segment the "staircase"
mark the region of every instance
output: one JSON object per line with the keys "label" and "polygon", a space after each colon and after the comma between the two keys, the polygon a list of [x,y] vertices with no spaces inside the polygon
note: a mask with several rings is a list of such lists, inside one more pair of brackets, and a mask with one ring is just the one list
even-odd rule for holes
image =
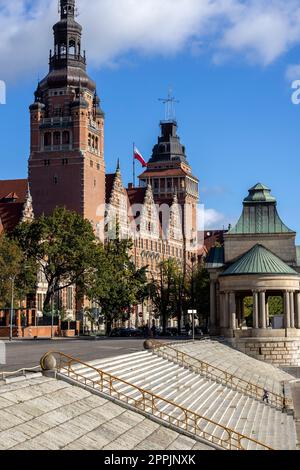
{"label": "staircase", "polygon": [[73,363],[66,368],[61,367],[60,373],[86,385],[98,386],[103,378],[99,371],[106,373],[105,380],[110,387],[110,395],[124,401],[129,405],[140,406],[140,410],[161,418],[178,427],[187,429],[187,424],[192,425],[196,415],[204,418],[198,422],[201,431],[201,436],[214,443],[219,444],[224,448],[229,448],[226,443],[233,439],[230,431],[242,434],[250,438],[241,442],[243,448],[249,450],[256,450],[261,448],[260,442],[274,449],[289,450],[296,448],[296,435],[293,417],[279,411],[237,391],[230,389],[219,383],[202,376],[174,363],[149,352],[145,351],[109,359],[92,361],[87,364]]}
{"label": "staircase", "polygon": [[207,340],[202,341],[190,342],[176,344],[172,344],[173,348],[191,356],[196,360],[203,361],[210,364],[213,368],[217,368],[234,376],[270,392],[278,395],[282,395],[283,383],[285,383],[286,400],[292,400],[292,395],[289,387],[288,382],[294,379],[294,377],[270,364],[259,361],[244,354],[219,341]]}

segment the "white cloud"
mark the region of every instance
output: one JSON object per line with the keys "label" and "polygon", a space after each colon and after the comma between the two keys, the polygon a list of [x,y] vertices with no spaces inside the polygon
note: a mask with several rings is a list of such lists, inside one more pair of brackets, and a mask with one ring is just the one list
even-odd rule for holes
{"label": "white cloud", "polygon": [[204,230],[222,229],[223,227],[227,228],[229,223],[228,220],[225,215],[221,213],[214,209],[205,209],[204,212]]}
{"label": "white cloud", "polygon": [[[171,55],[185,49],[192,54],[198,54],[203,51],[210,51],[214,61],[219,63],[237,53],[252,62],[268,65],[291,47],[300,42],[300,0],[133,0],[78,0],[80,15],[79,21],[84,25],[84,44],[87,50],[89,63],[97,67],[115,65],[122,62],[126,54],[132,52],[149,55]],[[57,19],[57,0],[16,0],[12,1],[0,0],[0,78],[22,79],[25,74],[44,73],[47,65],[47,54],[52,44],[51,26]]]}

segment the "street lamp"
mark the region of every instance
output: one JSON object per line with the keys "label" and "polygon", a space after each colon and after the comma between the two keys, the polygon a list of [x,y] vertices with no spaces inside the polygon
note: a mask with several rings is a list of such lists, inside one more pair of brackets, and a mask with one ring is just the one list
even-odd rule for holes
{"label": "street lamp", "polygon": [[13,275],[9,278],[11,282],[11,300],[10,319],[10,335],[9,340],[12,341],[13,339],[13,323],[14,305],[14,290],[16,275]]}
{"label": "street lamp", "polygon": [[195,317],[197,314],[197,310],[188,310],[188,314],[191,315],[192,315],[192,332],[193,342],[195,342]]}

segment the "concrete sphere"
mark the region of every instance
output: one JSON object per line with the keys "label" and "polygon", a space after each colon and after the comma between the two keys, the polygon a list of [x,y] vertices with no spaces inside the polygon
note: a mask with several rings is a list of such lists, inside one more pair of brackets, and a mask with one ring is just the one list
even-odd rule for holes
{"label": "concrete sphere", "polygon": [[150,350],[154,349],[155,346],[153,341],[151,340],[146,340],[144,343],[144,349],[146,350]]}
{"label": "concrete sphere", "polygon": [[41,366],[44,371],[51,371],[56,370],[57,362],[55,356],[52,354],[47,354],[49,355],[45,355],[41,360]]}

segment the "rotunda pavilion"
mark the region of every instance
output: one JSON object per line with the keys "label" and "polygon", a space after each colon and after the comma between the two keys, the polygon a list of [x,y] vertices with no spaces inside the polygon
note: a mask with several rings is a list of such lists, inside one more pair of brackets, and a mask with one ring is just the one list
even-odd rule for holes
{"label": "rotunda pavilion", "polygon": [[[230,339],[234,345],[243,351],[267,361],[282,364],[300,365],[300,251],[296,244],[296,233],[288,228],[282,221],[277,210],[277,201],[271,194],[271,190],[262,184],[258,184],[249,190],[249,195],[244,199],[242,215],[235,227],[231,228],[225,236],[224,246],[212,248],[207,258],[206,265],[210,275],[211,286],[210,303],[210,331],[212,335],[221,335]],[[275,321],[270,319],[269,302],[270,297],[282,297],[282,314]],[[245,298],[252,298],[252,315],[246,319],[245,306]],[[280,343],[281,354],[276,350]]]}

